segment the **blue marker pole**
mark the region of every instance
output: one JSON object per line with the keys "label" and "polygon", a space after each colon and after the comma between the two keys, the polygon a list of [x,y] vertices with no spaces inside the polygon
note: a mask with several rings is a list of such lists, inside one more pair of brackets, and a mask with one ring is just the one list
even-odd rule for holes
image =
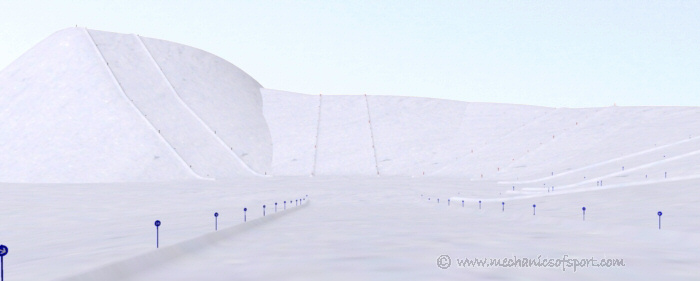
{"label": "blue marker pole", "polygon": [[661,229],[661,219],[662,213],[660,210],[657,214],[659,218],[659,229]]}
{"label": "blue marker pole", "polygon": [[504,212],[504,208],[505,202],[502,202],[502,212]]}
{"label": "blue marker pole", "polygon": [[448,199],[448,206],[450,206],[450,199]]}
{"label": "blue marker pole", "polygon": [[462,207],[464,207],[464,200],[462,200]]}
{"label": "blue marker pole", "polygon": [[294,206],[298,206],[298,200],[295,200],[295,204],[297,204]]}
{"label": "blue marker pole", "polygon": [[242,209],[244,210],[244,222],[248,221],[247,220],[246,211],[247,213],[247,208]]}
{"label": "blue marker pole", "polygon": [[279,203],[275,202],[275,212],[277,212],[277,204]]}
{"label": "blue marker pole", "polygon": [[218,212],[215,212],[214,217],[215,215],[215,231],[218,231],[218,216],[219,216]]}
{"label": "blue marker pole", "polygon": [[284,210],[286,210],[286,201],[284,201]]}
{"label": "blue marker pole", "polygon": [[161,224],[162,223],[158,220],[156,220],[154,224],[155,224],[157,231],[157,248],[159,248],[159,227]]}
{"label": "blue marker pole", "polygon": [[266,211],[265,213],[266,205],[263,205],[263,216],[266,216]]}
{"label": "blue marker pole", "polygon": [[481,205],[482,201],[480,199],[479,201],[479,209],[481,209]]}
{"label": "blue marker pole", "polygon": [[437,198],[437,202],[439,205],[439,198]]}
{"label": "blue marker pole", "polygon": [[0,280],[4,280],[4,263],[3,259],[5,255],[9,252],[8,248],[4,245],[0,245]]}
{"label": "blue marker pole", "polygon": [[582,207],[583,215],[583,221],[585,221],[585,215],[586,207]]}
{"label": "blue marker pole", "polygon": [[536,204],[533,204],[533,217],[536,213],[535,214],[536,211]]}

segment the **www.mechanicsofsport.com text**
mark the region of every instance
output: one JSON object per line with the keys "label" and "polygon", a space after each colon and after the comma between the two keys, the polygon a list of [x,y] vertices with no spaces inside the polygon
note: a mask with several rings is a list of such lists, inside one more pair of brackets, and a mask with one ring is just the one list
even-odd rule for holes
{"label": "www.mechanicsofsport.com text", "polygon": [[536,258],[527,258],[514,256],[506,258],[456,258],[454,264],[450,255],[442,255],[437,258],[437,266],[442,269],[447,269],[454,265],[463,268],[486,268],[490,267],[513,268],[519,267],[522,268],[561,268],[564,272],[568,268],[573,268],[573,272],[576,272],[578,268],[593,267],[600,267],[604,268],[617,267],[625,267],[624,259],[611,259],[605,258],[601,259],[589,258],[570,258],[569,255],[565,255],[561,258],[543,258],[539,256]]}

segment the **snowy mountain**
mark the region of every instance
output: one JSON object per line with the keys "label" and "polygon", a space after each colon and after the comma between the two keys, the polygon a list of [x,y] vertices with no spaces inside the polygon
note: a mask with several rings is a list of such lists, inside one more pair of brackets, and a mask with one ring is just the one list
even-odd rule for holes
{"label": "snowy mountain", "polygon": [[[418,98],[360,95],[356,96],[306,95],[266,89],[241,70],[220,58],[197,49],[157,39],[76,28],[70,28],[56,33],[37,45],[0,73],[0,113],[3,144],[0,148],[0,181],[72,183],[91,182],[134,182],[191,179],[222,179],[256,175],[332,176],[337,175],[368,176],[413,176],[434,175],[480,179],[520,179],[567,171],[680,141],[699,133],[700,109],[689,107],[617,107],[572,109],[500,104],[474,103]],[[575,151],[576,162],[560,157],[565,152]]]}
{"label": "snowy mountain", "polygon": [[[700,191],[700,107],[645,107],[553,108],[524,105],[477,103],[421,98],[363,95],[350,96],[310,95],[267,89],[234,65],[201,50],[157,39],[71,27],[53,34],[0,72],[0,210],[0,244],[8,246],[9,254],[3,258],[4,276],[9,280],[506,280],[699,280],[700,255]],[[559,261],[624,260],[625,265],[609,266],[504,267],[464,266],[465,259],[503,259],[507,258],[552,259]]]}

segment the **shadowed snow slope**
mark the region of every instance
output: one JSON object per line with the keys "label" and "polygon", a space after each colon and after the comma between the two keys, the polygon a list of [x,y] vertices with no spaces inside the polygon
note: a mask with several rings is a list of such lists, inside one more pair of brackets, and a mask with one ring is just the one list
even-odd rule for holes
{"label": "shadowed snow slope", "polygon": [[224,60],[197,49],[169,42],[136,36],[88,30],[81,28],[71,28],[57,32],[34,47],[0,73],[0,132],[0,182],[106,182],[222,178],[265,173],[270,167],[272,151],[269,131],[262,114],[261,86],[247,74]]}

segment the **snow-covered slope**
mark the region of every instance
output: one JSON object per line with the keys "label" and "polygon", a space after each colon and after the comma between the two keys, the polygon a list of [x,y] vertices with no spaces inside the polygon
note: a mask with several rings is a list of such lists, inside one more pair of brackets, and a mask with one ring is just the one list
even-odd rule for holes
{"label": "snow-covered slope", "polygon": [[37,45],[0,73],[0,129],[3,133],[0,137],[0,182],[106,182],[222,178],[266,173],[270,168],[272,151],[269,131],[263,116],[259,84],[235,66],[213,55],[183,45],[136,36],[71,28],[57,32]]}
{"label": "snow-covered slope", "polygon": [[[567,178],[570,184],[612,173],[610,167],[628,165],[638,171],[654,162],[644,151],[673,144],[700,134],[700,109],[692,107],[616,107],[573,109],[504,104],[473,103],[412,97],[309,95],[264,89],[255,80],[233,65],[204,51],[174,43],[139,36],[71,28],[53,34],[0,73],[1,138],[0,155],[0,182],[118,182],[237,178],[246,175],[313,176],[437,176],[510,182],[546,181],[549,177]],[[667,154],[690,159],[696,149],[693,145],[679,145]],[[571,171],[586,171],[586,176]]]}
{"label": "snow-covered slope", "polygon": [[[238,68],[203,51],[161,40],[75,28],[56,32],[0,73],[0,182],[49,182],[45,183],[1,183],[0,243],[11,248],[4,260],[4,276],[9,280],[272,280],[442,280],[446,279],[607,280],[699,280],[700,216],[700,107],[616,107],[575,109],[464,102],[409,97],[308,95],[265,89]],[[461,267],[458,258],[513,258],[623,259],[627,265],[607,268],[579,267],[575,274],[571,267],[539,268]],[[313,203],[284,213],[307,194]],[[155,249],[155,219],[161,219],[159,249]],[[453,257],[450,269],[438,267],[442,255]],[[242,177],[256,174],[271,174],[281,177]],[[581,207],[588,207],[584,221]]]}
{"label": "snow-covered slope", "polygon": [[[520,181],[568,174],[574,183],[586,176],[568,172],[587,169],[588,178],[606,175],[603,171],[593,172],[589,165],[610,171],[610,167],[645,165],[656,160],[643,158],[682,155],[692,156],[698,148],[691,143],[672,145],[699,133],[700,109],[692,107],[617,107],[570,109],[501,104],[473,103],[409,97],[371,96],[314,96],[263,89],[264,113],[272,134],[274,150],[273,175],[287,175],[424,176],[440,176],[464,178],[475,180],[496,179],[506,181]],[[650,156],[642,151],[673,145],[670,151],[661,150]]]}
{"label": "snow-covered slope", "polygon": [[300,175],[312,175],[314,171],[314,163],[316,154],[317,137],[319,120],[320,96],[299,94],[266,89],[262,89],[263,105],[264,114],[271,131],[273,150],[272,173],[279,176]]}
{"label": "snow-covered slope", "polygon": [[318,127],[318,138],[314,168],[314,175],[353,175],[360,176],[377,175],[376,160],[370,125],[370,117],[367,110],[367,104],[364,96],[321,96],[320,101],[320,119]]}
{"label": "snow-covered slope", "polygon": [[[150,38],[140,37],[164,75],[182,101],[203,121],[211,134],[212,130],[222,146],[231,148],[235,155],[254,171],[260,174],[269,171],[272,159],[272,151],[270,133],[262,113],[262,98],[260,93],[261,85],[250,76],[234,65],[220,58],[201,50],[170,42]],[[227,162],[220,162],[215,165],[220,165]]]}
{"label": "snow-covered slope", "polygon": [[0,182],[74,182],[121,181],[155,179],[179,179],[194,178],[194,174],[183,163],[180,158],[120,91],[85,31],[81,29],[67,29],[59,32],[41,42],[0,73],[0,144]]}

